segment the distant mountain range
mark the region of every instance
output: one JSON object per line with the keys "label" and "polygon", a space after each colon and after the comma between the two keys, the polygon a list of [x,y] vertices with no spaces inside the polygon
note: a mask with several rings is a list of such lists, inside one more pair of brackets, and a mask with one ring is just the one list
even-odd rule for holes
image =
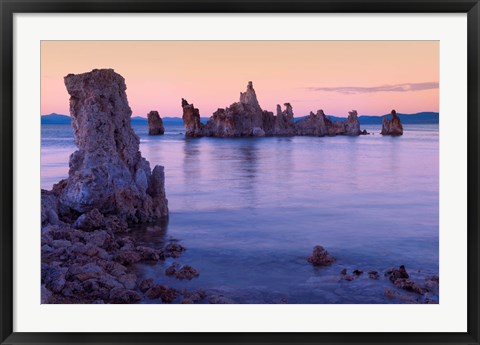
{"label": "distant mountain range", "polygon": [[41,116],[41,124],[70,124],[71,122],[70,116],[60,114],[52,113],[50,114]]}
{"label": "distant mountain range", "polygon": [[[405,114],[397,113],[403,123],[408,124],[439,124],[439,113],[435,112],[419,112],[421,113],[409,114]],[[71,116],[53,113],[51,114],[41,116],[41,124],[70,124],[70,117]],[[360,124],[381,124],[384,116],[390,116],[387,114],[382,116],[364,115],[359,116],[359,120]],[[165,125],[183,125],[183,121],[182,118],[174,117],[166,117],[162,118]],[[131,118],[131,124],[147,124],[147,119],[139,116],[135,116]],[[345,120],[345,118],[328,115],[326,116],[334,120]],[[204,123],[209,119],[207,118],[201,118],[201,122]],[[304,117],[297,117],[295,121],[299,120]]]}
{"label": "distant mountain range", "polygon": [[[406,114],[396,113],[400,118],[401,122],[405,124],[439,124],[439,113],[435,112],[420,112],[413,114]],[[383,117],[390,116],[390,114],[386,114],[381,116],[365,115],[359,116],[359,120],[360,124],[382,124]],[[345,118],[336,117],[326,115],[333,120],[344,120]]]}

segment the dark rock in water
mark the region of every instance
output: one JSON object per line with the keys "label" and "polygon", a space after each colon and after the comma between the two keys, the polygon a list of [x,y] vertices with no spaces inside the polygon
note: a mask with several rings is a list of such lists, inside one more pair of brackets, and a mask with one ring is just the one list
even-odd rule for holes
{"label": "dark rock in water", "polygon": [[396,286],[405,290],[414,292],[418,294],[424,294],[427,290],[408,278],[398,278],[393,282],[395,286]]}
{"label": "dark rock in water", "polygon": [[428,290],[416,283],[410,279],[409,280],[409,275],[406,270],[405,266],[401,265],[398,269],[394,268],[387,271],[385,274],[394,285],[402,289],[420,294],[424,294]]}
{"label": "dark rock in water", "polygon": [[185,289],[183,289],[179,291],[185,298],[195,302],[205,299],[206,295],[206,294],[203,290],[195,291],[188,291]]}
{"label": "dark rock in water", "polygon": [[359,276],[363,274],[363,271],[358,269],[355,269],[352,273],[357,276]]}
{"label": "dark rock in water", "polygon": [[195,269],[189,265],[185,265],[181,267],[178,263],[174,263],[166,269],[165,274],[167,276],[173,276],[178,279],[183,280],[190,280],[194,278],[199,276],[199,272]]}
{"label": "dark rock in water", "polygon": [[179,295],[179,292],[175,289],[162,285],[156,285],[148,290],[146,293],[147,297],[154,299],[159,298],[161,298],[162,302],[166,303],[170,303],[174,301]]}
{"label": "dark rock in water", "polygon": [[199,276],[199,272],[194,268],[188,265],[185,265],[179,269],[175,274],[175,277],[178,279],[182,280],[187,279],[185,280],[190,280],[194,278]]}
{"label": "dark rock in water", "polygon": [[391,280],[389,281],[393,282],[398,279],[403,278],[409,278],[409,276],[406,270],[404,265],[402,265],[397,269],[398,268],[393,268],[385,272],[385,276],[386,276]]}
{"label": "dark rock in water", "polygon": [[381,134],[384,135],[398,136],[403,135],[403,127],[399,118],[395,110],[391,110],[391,115],[392,119],[388,119],[386,115],[383,120]]}
{"label": "dark rock in water", "polygon": [[439,277],[436,275],[432,275],[434,276],[427,276],[425,279],[425,287],[430,291],[438,291],[439,287]]}
{"label": "dark rock in water", "polygon": [[165,131],[164,127],[163,122],[158,112],[159,111],[151,111],[147,114],[148,122],[148,130],[149,128],[148,134],[151,135],[163,135]]}
{"label": "dark rock in water", "polygon": [[165,247],[164,252],[165,257],[169,257],[176,258],[180,257],[180,256],[186,249],[182,245],[175,243],[170,243]]}
{"label": "dark rock in water", "polygon": [[330,255],[322,246],[318,245],[314,247],[312,255],[308,258],[308,262],[314,265],[315,266],[326,266],[332,264],[335,260],[335,258]]}
{"label": "dark rock in water", "polygon": [[154,262],[163,259],[163,253],[156,249],[144,246],[138,246],[134,249],[141,255],[141,260],[145,261],[149,261]]}
{"label": "dark rock in water", "polygon": [[341,270],[340,273],[342,275],[346,275],[347,273],[347,269],[345,268]]}
{"label": "dark rock in water", "polygon": [[141,222],[154,221],[168,215],[167,199],[165,195],[163,166],[156,166],[151,172],[149,164],[141,155],[139,148],[139,141],[130,124],[131,110],[127,102],[125,79],[111,69],[102,69],[76,75],[70,74],[65,77],[65,84],[70,97],[70,109],[75,142],[79,149],[70,156],[69,177],[54,186],[53,192],[58,198],[60,213],[75,212],[80,215],[96,209],[103,215],[115,215],[128,222]]}
{"label": "dark rock in water", "polygon": [[151,278],[147,278],[149,279],[145,279],[140,282],[139,287],[140,291],[141,291],[144,293],[154,286],[155,285],[153,279]]}
{"label": "dark rock in water", "polygon": [[177,269],[178,269],[180,265],[178,263],[174,263],[168,267],[165,271],[165,275],[168,276],[175,276],[176,272],[177,274]]}
{"label": "dark rock in water", "polygon": [[377,280],[378,278],[379,280],[379,273],[376,271],[370,271],[368,272],[369,278]]}
{"label": "dark rock in water", "polygon": [[109,295],[109,300],[110,298],[111,303],[123,304],[132,303],[140,301],[142,297],[141,296],[140,294],[134,291],[122,288],[116,288],[112,289]]}
{"label": "dark rock in water", "polygon": [[185,133],[186,137],[200,137],[206,135],[204,129],[204,125],[201,123],[199,109],[195,108],[193,104],[189,104],[186,100],[182,98],[183,117],[184,126],[186,131]]}

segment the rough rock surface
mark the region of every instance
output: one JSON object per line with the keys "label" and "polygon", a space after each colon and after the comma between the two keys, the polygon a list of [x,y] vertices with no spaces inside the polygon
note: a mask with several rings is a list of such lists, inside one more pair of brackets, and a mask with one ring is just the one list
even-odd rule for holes
{"label": "rough rock surface", "polygon": [[255,135],[259,137],[262,133],[259,129],[263,130],[263,111],[260,106],[255,93],[252,82],[249,82],[246,91],[240,94],[240,101],[235,103],[224,109],[218,109],[212,116],[205,125],[206,135],[220,137],[234,137],[253,136],[255,131]]}
{"label": "rough rock surface", "polygon": [[148,134],[151,135],[163,135],[165,131],[162,119],[157,111],[151,111],[147,114],[148,124],[148,130],[149,128]]}
{"label": "rough rock surface", "polygon": [[315,266],[327,266],[331,264],[335,261],[335,258],[329,254],[327,250],[325,250],[322,246],[318,245],[313,248],[313,252],[311,256],[308,257],[308,262],[314,265]]}
{"label": "rough rock surface", "polygon": [[164,286],[160,287],[156,286],[153,279],[139,279],[135,273],[135,264],[140,261],[149,264],[165,259],[162,254],[166,247],[154,248],[135,245],[135,240],[127,234],[121,233],[115,233],[109,228],[97,230],[86,230],[74,228],[72,224],[57,224],[59,225],[47,224],[42,227],[41,243],[42,265],[41,269],[42,297],[42,303],[140,303],[155,293],[165,303],[173,300],[177,294],[174,290]]}
{"label": "rough rock surface", "polygon": [[385,276],[388,277],[391,282],[397,287],[405,290],[414,292],[418,294],[424,294],[428,290],[409,279],[410,277],[406,270],[405,266],[401,265],[397,270],[397,268],[393,268],[385,272]]}
{"label": "rough rock surface", "polygon": [[58,210],[59,205],[58,204],[58,200],[54,194],[50,192],[45,190],[41,190],[41,221],[42,225],[51,224],[55,225],[59,223]]}
{"label": "rough rock surface", "polygon": [[182,102],[183,114],[182,116],[187,137],[200,137],[206,135],[204,129],[204,125],[201,123],[199,109],[195,108],[193,104],[189,104],[186,100],[182,98]]}
{"label": "rough rock surface", "polygon": [[345,126],[345,135],[352,136],[357,136],[361,134],[360,125],[358,118],[358,114],[356,110],[350,111],[347,120],[344,122]]}
{"label": "rough rock surface", "polygon": [[285,108],[282,112],[281,106],[277,104],[277,113],[275,121],[274,131],[274,135],[279,136],[292,136],[296,134],[293,109],[290,103],[284,103]]}
{"label": "rough rock surface", "polygon": [[310,111],[310,115],[303,118],[299,120],[295,123],[296,129],[296,134],[303,136],[317,136],[336,135],[334,130],[332,121],[325,116],[324,112],[321,108],[316,114]]}
{"label": "rough rock surface", "polygon": [[112,214],[130,222],[143,222],[156,220],[168,215],[167,201],[164,186],[164,170],[162,166],[156,166],[151,172],[149,164],[141,155],[139,148],[139,140],[130,125],[131,110],[127,100],[125,79],[111,69],[104,69],[76,75],[70,74],[65,77],[65,84],[70,97],[70,109],[75,142],[79,149],[70,156],[69,177],[54,186],[53,193],[58,197],[59,213],[72,218],[96,209],[103,215]]}
{"label": "rough rock surface", "polygon": [[187,279],[185,280],[190,280],[194,278],[199,276],[199,272],[194,268],[189,265],[185,265],[181,267],[178,263],[174,263],[166,269],[165,274],[167,276],[172,276],[178,279],[182,280]]}
{"label": "rough rock surface", "polygon": [[391,119],[388,119],[386,115],[383,120],[381,134],[384,135],[398,136],[403,135],[403,127],[399,118],[395,110],[391,110]]}
{"label": "rough rock surface", "polygon": [[183,118],[187,137],[199,137],[203,136],[226,137],[292,136],[296,135],[309,136],[342,135],[355,135],[366,134],[366,132],[361,132],[356,111],[350,112],[347,121],[336,120],[334,124],[321,110],[295,122],[293,109],[290,103],[283,103],[286,109],[282,110],[281,106],[277,105],[276,115],[271,112],[262,109],[258,101],[252,82],[250,81],[245,92],[241,92],[239,101],[226,108],[218,108],[204,126],[200,121],[199,110],[190,105],[186,100],[182,98]]}

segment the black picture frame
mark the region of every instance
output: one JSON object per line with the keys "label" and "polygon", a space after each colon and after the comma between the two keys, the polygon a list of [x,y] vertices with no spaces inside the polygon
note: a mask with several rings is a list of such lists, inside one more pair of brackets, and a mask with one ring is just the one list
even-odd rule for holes
{"label": "black picture frame", "polygon": [[[211,343],[264,344],[270,343],[295,344],[305,343],[358,344],[385,343],[408,344],[479,344],[479,254],[480,246],[478,233],[479,227],[478,199],[479,193],[479,113],[480,81],[479,58],[480,7],[479,0],[358,0],[235,0],[231,1],[221,0],[129,0],[113,1],[79,0],[75,1],[61,0],[0,0],[1,20],[0,120],[0,204],[0,338],[1,344],[184,344]],[[144,13],[148,12],[177,13],[185,12],[194,13],[315,13],[451,13],[468,13],[468,143],[468,326],[467,333],[14,333],[13,328],[13,182],[15,177],[13,169],[13,19],[14,13],[88,13],[92,12],[105,13]]]}

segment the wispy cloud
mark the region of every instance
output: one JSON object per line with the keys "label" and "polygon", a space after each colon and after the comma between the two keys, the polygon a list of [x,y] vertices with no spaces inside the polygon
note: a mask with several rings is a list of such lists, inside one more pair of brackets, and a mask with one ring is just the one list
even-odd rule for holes
{"label": "wispy cloud", "polygon": [[369,87],[352,86],[336,87],[308,87],[305,89],[312,91],[317,91],[336,92],[344,94],[376,93],[377,92],[406,92],[426,90],[434,89],[438,89],[440,83],[436,82],[425,82],[423,83],[405,83],[401,84],[385,85]]}

